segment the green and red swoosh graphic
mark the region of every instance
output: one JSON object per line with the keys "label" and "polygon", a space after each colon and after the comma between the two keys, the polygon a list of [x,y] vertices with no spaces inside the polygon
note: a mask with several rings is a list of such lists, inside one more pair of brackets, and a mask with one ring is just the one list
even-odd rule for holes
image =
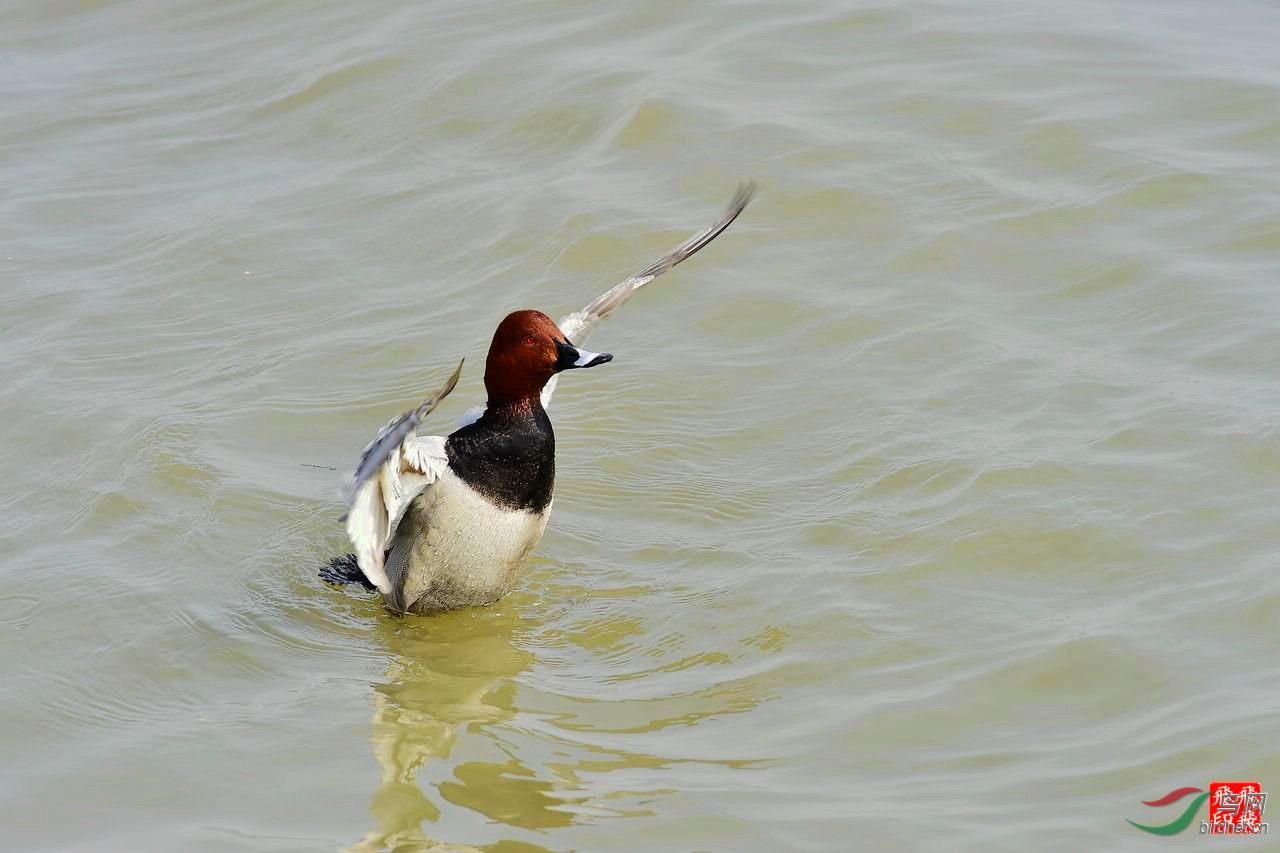
{"label": "green and red swoosh graphic", "polygon": [[1210,795],[1196,787],[1183,787],[1170,792],[1162,797],[1151,801],[1141,801],[1146,805],[1155,807],[1169,805],[1191,794],[1199,794],[1179,817],[1173,821],[1164,825],[1154,826],[1143,825],[1126,819],[1130,824],[1141,830],[1158,835],[1172,835],[1182,832],[1192,823],[1199,808]]}

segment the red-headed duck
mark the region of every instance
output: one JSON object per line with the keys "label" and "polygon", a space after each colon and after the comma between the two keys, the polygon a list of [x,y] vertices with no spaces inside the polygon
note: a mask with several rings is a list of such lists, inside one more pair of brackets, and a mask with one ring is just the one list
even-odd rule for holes
{"label": "red-headed duck", "polygon": [[427,614],[494,602],[510,591],[544,532],[552,506],[555,468],[553,427],[546,411],[562,370],[596,367],[612,360],[612,354],[588,352],[580,346],[592,329],[634,292],[709,244],[737,218],[753,196],[754,183],[743,184],[724,213],[714,224],[557,324],[537,310],[511,312],[498,326],[489,348],[484,377],[488,405],[468,412],[450,436],[421,436],[416,432],[422,420],[454,389],[462,368],[461,362],[444,385],[416,408],[390,421],[366,448],[344,489],[346,530],[356,553],[333,559],[319,574],[332,583],[361,583],[380,592],[390,612]]}

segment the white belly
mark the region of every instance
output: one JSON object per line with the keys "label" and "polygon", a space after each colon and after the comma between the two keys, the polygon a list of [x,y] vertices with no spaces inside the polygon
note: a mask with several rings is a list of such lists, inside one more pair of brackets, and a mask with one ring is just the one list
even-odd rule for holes
{"label": "white belly", "polygon": [[505,510],[493,505],[447,469],[440,479],[414,500],[394,535],[385,568],[394,590],[385,604],[395,612],[431,613],[491,603],[506,594],[519,578],[523,565],[542,537],[551,511],[550,505],[541,513]]}

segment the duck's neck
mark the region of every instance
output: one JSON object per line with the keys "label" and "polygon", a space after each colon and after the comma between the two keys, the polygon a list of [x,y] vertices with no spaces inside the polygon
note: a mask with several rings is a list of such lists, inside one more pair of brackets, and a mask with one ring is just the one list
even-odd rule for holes
{"label": "duck's neck", "polygon": [[485,415],[500,419],[520,419],[530,417],[542,408],[540,394],[523,395],[515,398],[496,396],[491,394],[486,405]]}

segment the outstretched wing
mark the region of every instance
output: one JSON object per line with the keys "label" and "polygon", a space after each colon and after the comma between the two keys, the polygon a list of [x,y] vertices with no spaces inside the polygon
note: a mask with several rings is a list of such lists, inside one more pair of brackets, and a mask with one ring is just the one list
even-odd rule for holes
{"label": "outstretched wing", "polygon": [[446,383],[419,406],[392,419],[364,450],[353,474],[342,488],[346,511],[342,517],[362,573],[385,595],[391,594],[391,586],[384,567],[384,555],[389,541],[410,503],[429,485],[435,482],[447,465],[443,438],[438,436],[419,437],[416,431],[419,423],[455,388],[464,362],[460,363]]}
{"label": "outstretched wing", "polygon": [[[558,325],[566,337],[576,345],[581,345],[593,329],[612,311],[624,302],[637,290],[701,250],[729,227],[752,199],[756,188],[754,182],[748,181],[740,185],[725,211],[714,224],[684,242],[641,271],[605,292],[582,309],[561,319]],[[548,406],[558,382],[558,375],[552,377],[544,387],[541,399],[544,408]]]}

